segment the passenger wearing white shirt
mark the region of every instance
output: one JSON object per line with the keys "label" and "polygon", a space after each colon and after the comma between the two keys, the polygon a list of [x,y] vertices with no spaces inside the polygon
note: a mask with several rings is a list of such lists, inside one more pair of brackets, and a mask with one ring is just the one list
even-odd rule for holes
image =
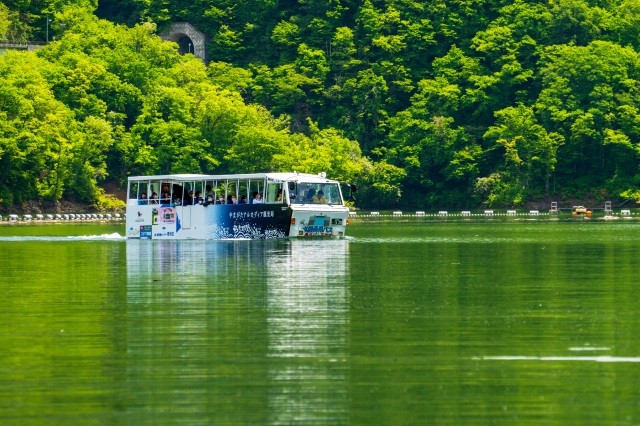
{"label": "passenger wearing white shirt", "polygon": [[254,197],[252,201],[252,204],[260,204],[264,202],[260,193],[256,191],[255,190],[253,194],[254,196]]}

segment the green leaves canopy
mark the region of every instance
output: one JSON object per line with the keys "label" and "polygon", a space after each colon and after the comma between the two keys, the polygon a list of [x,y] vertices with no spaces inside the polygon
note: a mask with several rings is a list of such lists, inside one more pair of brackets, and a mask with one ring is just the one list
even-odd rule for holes
{"label": "green leaves canopy", "polygon": [[[46,9],[33,2],[12,3],[1,11],[7,18],[3,33],[14,40],[42,33],[42,20],[48,13],[56,40],[37,53],[20,56],[37,76],[34,81],[53,118],[33,121],[31,100],[21,93],[20,76],[11,76],[0,89],[3,138],[2,161],[12,166],[2,171],[29,180],[38,175],[39,185],[23,183],[34,196],[91,196],[105,179],[122,180],[129,173],[181,171],[244,171],[270,168],[321,171],[361,183],[360,204],[430,208],[476,204],[515,205],[543,198],[590,198],[595,201],[632,196],[640,185],[638,109],[638,1],[480,1],[440,0],[427,3],[390,0],[307,0],[296,2],[210,0],[203,2],[118,0],[118,7],[99,6],[100,16],[129,23],[130,28],[94,18],[91,2],[47,2]],[[179,56],[176,46],[155,36],[156,30],[176,21],[189,21],[208,36],[207,53],[216,60],[205,67],[191,55]],[[15,119],[17,110],[39,133],[29,136]],[[7,54],[0,61],[9,74],[23,72]],[[38,149],[47,160],[21,159],[22,149]],[[18,192],[3,181],[5,200]]]}

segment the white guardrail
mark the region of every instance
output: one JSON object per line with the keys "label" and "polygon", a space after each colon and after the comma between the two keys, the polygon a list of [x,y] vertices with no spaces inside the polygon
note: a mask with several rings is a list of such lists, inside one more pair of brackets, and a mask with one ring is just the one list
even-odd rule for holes
{"label": "white guardrail", "polygon": [[64,214],[58,213],[56,214],[16,214],[0,215],[0,222],[8,222],[12,223],[25,222],[45,222],[68,221],[73,221],[77,222],[82,221],[121,221],[125,219],[125,214],[115,213],[85,213],[81,214],[71,213],[66,213]]}
{"label": "white guardrail", "polygon": [[[452,212],[445,210],[440,210],[436,212],[426,212],[421,210],[413,212],[406,212],[398,210],[388,212],[372,211],[368,212],[360,211],[351,211],[350,216],[356,218],[438,218],[492,218],[496,217],[513,218],[526,217],[530,218],[551,217],[556,217],[573,218],[570,212],[559,213],[558,211],[542,211],[538,210],[520,211],[510,209],[505,211],[487,210],[473,212],[469,210],[464,210],[457,212]],[[628,209],[617,212],[611,211],[607,211],[602,214],[595,215],[595,218],[609,218],[622,217],[629,218],[636,217],[640,218],[640,213],[635,213]]]}

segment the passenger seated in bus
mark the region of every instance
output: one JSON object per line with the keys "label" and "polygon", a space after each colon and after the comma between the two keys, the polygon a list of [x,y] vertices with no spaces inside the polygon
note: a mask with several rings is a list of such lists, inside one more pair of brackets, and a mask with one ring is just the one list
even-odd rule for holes
{"label": "passenger seated in bus", "polygon": [[312,202],[314,203],[318,203],[325,204],[327,203],[326,199],[322,190],[319,190],[316,195],[315,194],[312,198]]}
{"label": "passenger seated in bus", "polygon": [[254,194],[254,197],[252,201],[252,204],[259,204],[263,203],[262,196],[258,191],[254,191],[253,196]]}
{"label": "passenger seated in bus", "polygon": [[193,190],[189,190],[185,195],[183,205],[185,206],[194,204],[193,203]]}
{"label": "passenger seated in bus", "polygon": [[156,192],[152,192],[152,194],[149,201],[149,204],[158,204],[158,196]]}
{"label": "passenger seated in bus", "polygon": [[144,192],[143,191],[140,195],[140,199],[138,200],[138,204],[141,205],[146,205],[150,202],[149,201],[147,198],[147,194]]}
{"label": "passenger seated in bus", "polygon": [[221,193],[218,197],[217,202],[216,200],[215,204],[225,204],[224,196]]}
{"label": "passenger seated in bus", "polygon": [[247,197],[246,195],[242,195],[239,200],[238,203],[239,204],[246,204],[247,202]]}
{"label": "passenger seated in bus", "polygon": [[277,195],[276,197],[276,201],[281,202],[283,200],[282,193],[282,189],[278,189]]}
{"label": "passenger seated in bus", "polygon": [[171,203],[174,205],[181,205],[182,201],[182,188],[174,184],[173,189],[173,193],[171,197]]}
{"label": "passenger seated in bus", "polygon": [[196,191],[195,194],[193,201],[193,204],[202,204],[204,203],[204,199],[203,199],[200,191]]}
{"label": "passenger seated in bus", "polygon": [[231,195],[228,197],[227,204],[237,204],[237,199],[235,195]]}
{"label": "passenger seated in bus", "polygon": [[215,196],[215,194],[213,190],[211,185],[209,184],[208,183],[205,187],[207,196],[211,196],[213,199]]}
{"label": "passenger seated in bus", "polygon": [[214,202],[214,197],[211,195],[207,195],[206,200],[204,204],[205,205],[213,204]]}

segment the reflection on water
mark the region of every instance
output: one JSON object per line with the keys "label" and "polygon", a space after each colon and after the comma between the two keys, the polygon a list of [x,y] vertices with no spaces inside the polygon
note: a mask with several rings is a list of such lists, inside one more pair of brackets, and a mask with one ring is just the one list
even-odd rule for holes
{"label": "reflection on water", "polygon": [[273,360],[268,374],[271,385],[270,404],[272,416],[269,421],[277,424],[314,423],[345,423],[347,418],[347,400],[346,396],[348,315],[346,280],[346,272],[348,268],[348,244],[346,240],[314,240],[308,241],[293,241],[280,253],[270,256],[271,261],[268,266],[268,286],[267,290],[269,347],[268,354]]}
{"label": "reflection on water", "polygon": [[[127,241],[127,299],[129,307],[129,328],[128,351],[135,359],[136,370],[129,373],[131,381],[146,381],[151,377],[168,376],[178,365],[181,377],[192,375],[188,389],[172,396],[172,404],[200,405],[200,410],[208,412],[225,401],[224,389],[247,392],[252,399],[241,403],[245,412],[229,413],[231,421],[267,421],[271,423],[322,423],[346,421],[346,382],[347,298],[346,281],[349,257],[347,240],[283,240],[279,241]],[[254,414],[246,408],[256,405]]]}
{"label": "reflection on water", "polygon": [[364,224],[350,228],[348,240],[198,241],[121,241],[110,228],[34,227],[0,229],[0,424],[478,424],[640,424],[638,280],[640,273],[640,223],[581,223],[432,223]]}
{"label": "reflection on water", "polygon": [[523,361],[528,360],[561,362],[565,361],[570,362],[592,362],[615,363],[636,363],[640,362],[640,357],[628,357],[606,356],[571,356],[573,357],[565,356],[484,356],[486,357],[475,358],[473,359],[485,360],[508,361]]}
{"label": "reflection on water", "polygon": [[97,241],[120,240],[126,239],[117,233],[109,233],[111,234],[83,235],[70,235],[64,236],[48,235],[26,236],[22,235],[18,236],[0,236],[0,242],[26,242],[30,241],[37,242],[71,241]]}

